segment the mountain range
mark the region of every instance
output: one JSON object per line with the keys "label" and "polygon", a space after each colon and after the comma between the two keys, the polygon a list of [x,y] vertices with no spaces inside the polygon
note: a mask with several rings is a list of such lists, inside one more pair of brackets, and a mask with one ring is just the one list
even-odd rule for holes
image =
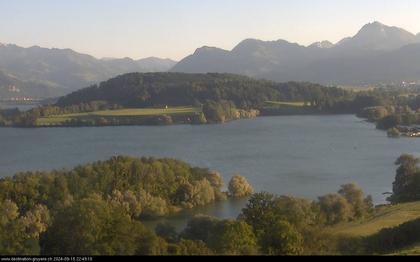
{"label": "mountain range", "polygon": [[255,39],[247,39],[241,42],[230,51],[218,48],[205,46],[197,49],[195,53],[181,60],[170,70],[175,72],[196,73],[203,73],[212,72],[240,74],[277,81],[309,81],[329,85],[347,85],[374,84],[407,81],[420,81],[420,33],[416,35],[401,28],[388,26],[378,22],[373,22],[365,25],[352,37],[345,38],[335,44],[328,41],[321,41],[305,46],[283,40],[271,41],[263,41]]}
{"label": "mountain range", "polygon": [[108,58],[98,59],[90,55],[78,53],[70,49],[43,48],[36,46],[25,48],[10,44],[0,44],[0,100],[18,97],[45,98],[67,94],[84,87],[103,81],[121,74],[132,72],[163,72],[167,71],[189,73],[230,73],[283,82],[290,81],[303,81],[314,82],[326,85],[356,85],[385,84],[407,82],[420,82],[420,33],[416,35],[401,28],[388,26],[376,21],[365,25],[352,37],[345,38],[335,44],[325,40],[305,46],[283,40],[271,41],[263,41],[256,39],[245,39],[231,50],[205,46],[197,49],[194,53],[177,62],[169,59],[162,59],[153,57],[137,60],[129,58]]}
{"label": "mountain range", "polygon": [[49,97],[55,97],[63,94],[64,92],[58,88],[54,87],[53,86],[35,81],[27,81],[21,80],[15,77],[4,72],[0,71],[0,100],[7,100],[28,98],[37,100]]}
{"label": "mountain range", "polygon": [[153,57],[137,60],[129,58],[115,59],[111,58],[105,59],[98,59],[89,55],[78,53],[70,49],[43,48],[36,46],[25,48],[11,44],[5,45],[0,43],[0,99],[6,99],[12,97],[26,97],[39,98],[48,97],[66,94],[76,90],[121,74],[132,72],[153,72],[168,71],[176,62],[169,59],[162,59]]}

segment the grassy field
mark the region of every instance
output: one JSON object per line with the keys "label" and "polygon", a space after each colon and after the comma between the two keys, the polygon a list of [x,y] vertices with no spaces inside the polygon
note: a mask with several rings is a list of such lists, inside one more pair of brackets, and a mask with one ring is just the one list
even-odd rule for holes
{"label": "grassy field", "polygon": [[305,102],[287,102],[271,101],[266,101],[267,104],[271,105],[284,106],[288,106],[301,107],[305,106]]}
{"label": "grassy field", "polygon": [[420,202],[411,202],[413,203],[408,203],[389,206],[385,206],[378,208],[377,212],[371,217],[359,222],[340,224],[330,228],[329,231],[334,234],[338,234],[354,236],[368,236],[378,232],[379,231],[384,228],[394,227],[406,222],[413,220],[420,217]]}
{"label": "grassy field", "polygon": [[72,119],[94,117],[134,117],[167,115],[174,115],[181,114],[183,115],[196,113],[201,112],[201,108],[189,107],[175,107],[171,108],[133,108],[127,109],[109,110],[81,113],[71,114],[55,115],[38,119],[36,124],[41,126],[52,125],[58,125],[63,123]]}
{"label": "grassy field", "polygon": [[[359,222],[342,223],[328,228],[325,233],[334,236],[364,237],[368,237],[376,233],[385,228],[390,228],[398,226],[406,222],[420,218],[420,201],[418,202],[414,202],[395,205],[384,206],[380,207],[376,210],[375,214]],[[393,251],[386,255],[420,255],[420,243],[417,243],[397,251]]]}
{"label": "grassy field", "polygon": [[338,87],[349,91],[356,92],[372,91],[373,90],[377,87],[373,86],[359,86],[343,85],[339,85]]}
{"label": "grassy field", "polygon": [[411,255],[409,256],[416,255],[416,256],[420,255],[420,244],[407,248],[394,253],[388,254],[391,255],[406,256]]}

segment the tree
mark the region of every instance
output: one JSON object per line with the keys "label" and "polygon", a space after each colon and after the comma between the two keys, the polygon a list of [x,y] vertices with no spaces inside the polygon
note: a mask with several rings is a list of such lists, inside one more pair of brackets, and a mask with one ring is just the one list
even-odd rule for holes
{"label": "tree", "polygon": [[214,233],[216,225],[218,220],[213,217],[207,216],[197,216],[188,221],[187,225],[183,232],[181,234],[181,238],[193,240],[200,240],[204,242],[205,243],[209,243],[211,240],[213,232]]}
{"label": "tree", "polygon": [[318,205],[319,203],[321,213],[325,216],[326,222],[328,224],[334,224],[352,219],[352,214],[353,212],[352,207],[349,203],[344,197],[339,194],[327,194],[327,195],[319,197]]}
{"label": "tree", "polygon": [[392,138],[396,138],[400,137],[401,133],[400,132],[397,128],[394,127],[389,129],[388,128],[387,133],[388,137]]}
{"label": "tree", "polygon": [[274,203],[275,197],[273,194],[263,192],[261,193],[256,193],[251,196],[246,205],[239,216],[239,219],[244,220],[247,224],[251,225],[257,235],[257,236],[263,232],[268,228],[270,224],[274,223],[278,218],[275,211],[275,207]]}
{"label": "tree", "polygon": [[210,246],[214,248],[219,254],[230,255],[249,255],[256,254],[258,249],[256,236],[254,235],[252,227],[247,224],[243,221],[227,220],[223,220],[218,222],[214,231],[210,242]]}
{"label": "tree", "polygon": [[346,185],[342,185],[338,193],[345,198],[352,207],[353,211],[353,216],[356,218],[361,218],[368,214],[373,208],[373,205],[369,196],[365,198],[363,190],[356,185],[354,184],[344,184]]}
{"label": "tree", "polygon": [[393,114],[395,115],[390,115],[383,118],[378,121],[377,126],[378,129],[387,130],[391,128],[395,127],[401,123],[402,121],[401,116],[397,115]]}
{"label": "tree", "polygon": [[31,210],[25,213],[25,215],[20,215],[18,207],[15,203],[9,200],[4,201],[0,201],[0,255],[39,255],[39,245],[38,243],[39,237],[47,228],[50,221],[50,215],[48,210],[45,206],[39,205],[36,206]]}
{"label": "tree", "polygon": [[273,255],[300,255],[303,251],[303,237],[291,224],[286,221],[278,220],[271,224],[261,237],[260,243],[264,254]]}
{"label": "tree", "polygon": [[172,243],[177,242],[177,241],[179,237],[175,227],[168,223],[160,223],[156,226],[155,231],[156,235],[164,239],[168,242]]}
{"label": "tree", "polygon": [[109,198],[110,202],[115,205],[117,205],[125,209],[126,212],[133,218],[139,217],[141,214],[142,210],[142,206],[140,201],[138,198],[132,191],[128,190],[126,192],[122,193],[118,190],[114,190]]}
{"label": "tree", "polygon": [[208,247],[203,241],[199,240],[188,240],[182,239],[177,245],[175,255],[184,255],[188,256],[203,255],[212,255],[213,253],[214,252],[210,249]]}
{"label": "tree", "polygon": [[220,190],[223,186],[224,185],[222,176],[219,172],[215,171],[211,171],[207,173],[205,178],[208,180],[213,188],[218,189]]}
{"label": "tree", "polygon": [[283,220],[288,222],[292,225],[299,229],[305,229],[308,227],[318,224],[319,217],[318,211],[315,206],[313,202],[306,199],[293,197],[289,196],[279,196],[274,201],[274,207],[276,215],[279,220]]}
{"label": "tree", "polygon": [[214,190],[215,199],[219,201],[222,200],[226,200],[227,197],[225,193],[221,191],[224,184],[222,176],[219,172],[215,171],[211,171],[207,173],[205,177],[210,183]]}
{"label": "tree", "polygon": [[252,187],[244,177],[238,175],[234,175],[231,179],[229,183],[228,188],[230,196],[237,198],[247,196],[252,194],[253,193],[253,189]]}
{"label": "tree", "polygon": [[395,181],[393,183],[393,195],[388,199],[394,203],[411,201],[415,201],[420,199],[420,169],[418,166],[420,162],[420,159],[415,157],[411,155],[404,154],[399,157],[395,163],[398,167],[396,173]]}
{"label": "tree", "polygon": [[215,190],[207,179],[203,179],[199,181],[195,181],[191,183],[186,183],[180,186],[176,193],[176,202],[179,202],[183,207],[190,208],[197,206],[202,206],[210,203],[216,200]]}
{"label": "tree", "polygon": [[231,101],[222,100],[218,101],[213,101],[211,100],[206,102],[203,106],[202,110],[207,121],[215,123],[223,123],[230,120],[235,119],[237,116],[236,112],[237,112],[235,104]]}
{"label": "tree", "polygon": [[215,218],[206,216],[198,216],[189,221],[186,228],[180,236],[184,239],[198,241],[202,241],[210,248],[218,254],[238,255],[253,254],[257,253],[257,240],[252,228],[252,227],[247,224],[243,221],[229,220],[219,220]]}
{"label": "tree", "polygon": [[122,207],[114,205],[104,200],[99,195],[93,195],[88,198],[77,201],[70,207],[63,210],[57,214],[53,223],[41,237],[41,255],[120,255],[153,254],[161,252],[159,239],[139,222],[131,219],[129,214]]}

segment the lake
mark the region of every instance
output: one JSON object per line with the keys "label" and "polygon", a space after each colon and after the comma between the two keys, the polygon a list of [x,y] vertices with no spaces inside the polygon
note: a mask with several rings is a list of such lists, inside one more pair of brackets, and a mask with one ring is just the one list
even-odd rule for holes
{"label": "lake", "polygon": [[22,111],[26,111],[38,106],[39,106],[39,104],[35,102],[31,103],[24,103],[8,102],[4,102],[0,101],[0,109],[13,109],[17,108]]}
{"label": "lake", "polygon": [[[224,176],[226,184],[232,175],[238,173],[248,179],[256,191],[266,191],[279,194],[287,194],[311,198],[327,193],[337,191],[341,184],[355,182],[371,195],[376,203],[383,203],[386,197],[382,193],[391,191],[395,173],[394,160],[403,153],[420,154],[420,139],[407,138],[389,139],[384,131],[375,130],[375,126],[351,115],[335,115],[333,116],[293,116],[263,117],[216,125],[141,126],[61,128],[22,129],[18,128],[0,128],[0,176],[9,176],[19,171],[32,170],[48,170],[56,168],[70,168],[76,165],[98,160],[104,160],[114,155],[171,157],[183,160],[193,165],[220,171]],[[196,213],[204,213],[225,218],[236,217],[245,203],[244,199],[215,204],[211,206],[178,214],[173,220],[183,224],[186,217]]]}

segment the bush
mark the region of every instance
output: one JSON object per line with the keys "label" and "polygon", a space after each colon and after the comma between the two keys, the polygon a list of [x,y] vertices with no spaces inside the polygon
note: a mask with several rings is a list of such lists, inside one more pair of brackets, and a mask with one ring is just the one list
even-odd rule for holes
{"label": "bush", "polygon": [[388,137],[395,138],[401,137],[399,136],[401,135],[398,129],[394,127],[395,128],[391,128],[387,130],[387,133]]}

